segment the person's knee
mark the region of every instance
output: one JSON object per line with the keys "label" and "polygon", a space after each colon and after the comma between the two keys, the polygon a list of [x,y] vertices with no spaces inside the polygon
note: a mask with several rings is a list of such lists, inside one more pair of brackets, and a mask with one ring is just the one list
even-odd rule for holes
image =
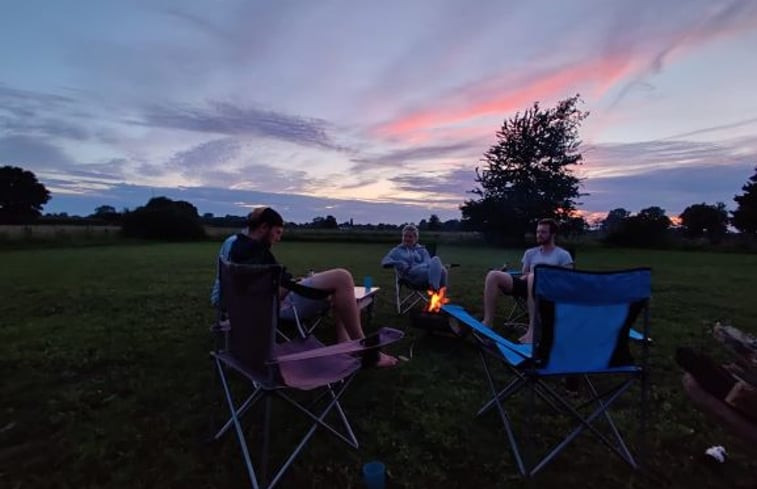
{"label": "person's knee", "polygon": [[339,285],[346,287],[354,287],[354,281],[352,275],[347,269],[340,268],[329,270],[332,272],[334,279],[337,283]]}
{"label": "person's knee", "polygon": [[491,271],[487,274],[486,281],[486,285],[496,287],[509,289],[512,285],[512,279],[509,274],[499,271]]}

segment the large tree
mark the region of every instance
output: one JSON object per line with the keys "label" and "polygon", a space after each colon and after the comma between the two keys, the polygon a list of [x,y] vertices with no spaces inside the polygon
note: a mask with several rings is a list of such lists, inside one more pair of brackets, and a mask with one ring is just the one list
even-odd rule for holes
{"label": "large tree", "polygon": [[174,201],[166,197],[154,197],[147,204],[123,215],[122,222],[122,231],[125,236],[147,239],[176,240],[183,240],[202,239],[206,235],[195,206],[185,201]]}
{"label": "large tree", "polygon": [[10,166],[2,166],[0,170],[0,224],[21,224],[31,222],[40,216],[43,206],[50,200],[50,194],[43,184],[39,182],[33,172],[18,167]]}
{"label": "large tree", "polygon": [[712,242],[716,242],[723,238],[727,232],[728,216],[724,203],[719,202],[714,205],[709,205],[705,203],[691,205],[686,208],[680,216],[682,228],[684,233],[687,237],[700,238],[705,237]]}
{"label": "large tree", "polygon": [[573,173],[573,166],[581,163],[582,157],[578,150],[580,143],[578,129],[588,113],[576,108],[581,98],[577,95],[561,101],[553,108],[542,109],[538,102],[524,112],[505,120],[496,134],[497,141],[483,156],[483,168],[476,168],[476,181],[480,186],[471,191],[478,196],[478,200],[468,200],[461,207],[464,222],[467,228],[483,231],[488,239],[495,241],[521,241],[525,233],[533,230],[539,218],[554,218],[560,221],[566,221],[573,215],[580,195],[580,181]]}
{"label": "large tree", "polygon": [[750,177],[748,182],[742,188],[744,193],[734,197],[734,201],[738,204],[738,208],[732,212],[732,222],[735,227],[745,234],[757,235],[757,167],[755,167],[755,174]]}

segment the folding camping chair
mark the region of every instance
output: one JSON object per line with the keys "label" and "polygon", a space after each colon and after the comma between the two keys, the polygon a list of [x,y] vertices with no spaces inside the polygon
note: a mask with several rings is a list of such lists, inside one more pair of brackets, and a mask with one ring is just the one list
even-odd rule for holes
{"label": "folding camping chair", "polygon": [[[586,272],[544,265],[535,267],[534,295],[536,301],[535,344],[513,344],[472,317],[459,306],[443,306],[444,310],[473,329],[480,346],[479,353],[493,397],[478,410],[477,417],[495,407],[499,413],[520,474],[529,477],[537,473],[583,431],[588,430],[632,467],[637,468],[638,464],[626,445],[609,412],[612,404],[638,380],[641,385],[641,433],[645,425],[646,379],[646,363],[648,340],[648,303],[651,292],[651,271],[647,268],[610,272]],[[535,462],[526,460],[522,453],[527,453],[516,438],[513,419],[504,405],[516,394],[527,390],[529,404],[524,413],[526,427],[530,427],[534,410],[534,394],[552,408],[577,422],[576,427],[562,440]],[[583,378],[592,401],[575,406],[546,381],[555,377],[566,378],[577,374]],[[503,363],[515,376],[501,391],[497,388],[489,364],[491,360]],[[590,376],[623,378],[613,387],[599,391]],[[640,339],[643,350],[641,364],[634,363],[630,353],[629,340]],[[607,421],[611,434],[602,433],[592,423],[600,416]],[[631,327],[641,313],[644,328],[639,332]],[[525,432],[523,437],[529,442],[533,435]]]}
{"label": "folding camping chair", "polygon": [[[391,268],[394,272],[395,305],[396,305],[397,314],[404,314],[411,310],[418,302],[422,301],[427,303],[429,299],[428,296],[429,285],[427,283],[423,284],[415,284],[402,277],[402,275],[393,265],[385,265],[384,268]],[[435,242],[424,245],[432,258],[436,255],[437,246]],[[448,271],[452,268],[461,266],[456,263],[444,264]]]}
{"label": "folding camping chair", "polygon": [[[316,328],[328,314],[330,310],[330,303],[325,300],[334,292],[331,290],[324,290],[297,284],[289,284],[292,288],[291,292],[314,300],[323,301],[323,305],[321,309],[314,314],[307,317],[303,316],[294,304],[290,302],[291,317],[287,318],[279,316],[280,326],[284,325],[291,324],[301,338],[311,335]],[[277,335],[285,341],[291,341],[288,335],[279,327],[277,330]]]}
{"label": "folding camping chair", "polygon": [[[257,266],[233,264],[222,261],[220,272],[223,305],[228,312],[230,327],[227,347],[211,352],[230,412],[230,418],[213,437],[217,440],[232,427],[236,433],[253,489],[274,487],[312,436],[318,427],[323,427],[350,446],[357,448],[358,442],[339,401],[355,374],[367,360],[376,359],[379,353],[378,348],[398,340],[403,336],[399,330],[384,328],[364,339],[324,347],[313,335],[282,343],[275,343],[279,308],[278,290],[282,268],[278,265]],[[303,437],[269,482],[268,477],[268,461],[271,409],[271,400],[275,397],[285,401],[313,422]],[[242,416],[259,401],[263,401],[263,417],[261,455],[255,469],[241,423]],[[235,372],[250,384],[253,392],[241,403],[236,405],[226,376],[229,371]],[[305,406],[289,395],[288,390],[311,391],[317,395],[312,403]],[[329,424],[325,419],[333,411],[337,414],[339,426]]]}
{"label": "folding camping chair", "polygon": [[[511,294],[504,294],[512,297],[513,303],[508,313],[507,312],[504,324],[506,326],[527,326],[529,320],[528,305],[528,301],[526,296]],[[518,278],[522,276],[522,271],[518,270],[509,270],[506,265],[500,270],[508,273],[514,278]],[[573,268],[575,268],[576,249],[572,247],[567,247],[566,249],[573,260]]]}

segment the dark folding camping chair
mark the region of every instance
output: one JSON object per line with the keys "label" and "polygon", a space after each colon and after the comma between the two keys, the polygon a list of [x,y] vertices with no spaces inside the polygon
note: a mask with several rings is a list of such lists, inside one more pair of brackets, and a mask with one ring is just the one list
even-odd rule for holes
{"label": "dark folding camping chair", "polygon": [[[519,471],[523,476],[531,476],[537,473],[583,431],[588,431],[633,468],[639,465],[629,450],[608,410],[636,381],[641,383],[641,432],[645,422],[646,380],[646,352],[648,344],[648,303],[651,292],[651,271],[646,268],[612,272],[587,272],[543,265],[535,267],[534,295],[536,300],[535,343],[526,345],[512,343],[472,317],[459,306],[443,306],[445,311],[473,329],[479,344],[480,356],[493,397],[476,413],[480,416],[495,407],[500,416]],[[575,428],[538,460],[527,460],[523,453],[531,452],[522,448],[515,434],[513,416],[517,411],[507,409],[513,397],[522,390],[528,394],[528,406],[523,414],[526,428],[532,426],[535,395],[560,414],[566,415],[576,423]],[[578,405],[563,396],[548,380],[552,378],[564,378],[577,375],[582,376],[591,400]],[[490,366],[491,361],[504,364],[513,376],[502,390],[497,387]],[[634,362],[629,350],[629,340],[640,339],[643,350],[641,363]],[[611,387],[600,390],[595,386],[596,376],[620,380]],[[610,429],[608,434],[602,432],[592,423],[599,418],[605,419]],[[643,328],[641,332],[631,328],[640,314],[643,319]],[[527,443],[533,438],[534,433],[522,433]]]}
{"label": "dark folding camping chair", "polygon": [[[400,331],[385,327],[365,339],[325,346],[312,335],[281,343],[276,343],[279,305],[278,292],[282,268],[278,265],[260,266],[231,264],[222,260],[220,271],[223,307],[228,311],[229,329],[225,348],[211,352],[230,413],[230,418],[213,438],[218,439],[231,428],[235,431],[253,489],[274,487],[312,436],[318,427],[324,428],[342,441],[353,447],[358,448],[358,442],[339,400],[361,366],[377,361],[380,347],[399,340],[403,335]],[[303,437],[269,481],[268,476],[271,409],[272,398],[278,398],[292,406],[312,422]],[[260,460],[254,465],[242,425],[242,417],[255,405],[263,401],[263,413]],[[238,405],[232,395],[227,375],[233,371],[248,383],[253,392]],[[313,391],[315,400],[306,406],[291,397],[289,391]],[[327,416],[334,411],[337,424],[327,423]]]}

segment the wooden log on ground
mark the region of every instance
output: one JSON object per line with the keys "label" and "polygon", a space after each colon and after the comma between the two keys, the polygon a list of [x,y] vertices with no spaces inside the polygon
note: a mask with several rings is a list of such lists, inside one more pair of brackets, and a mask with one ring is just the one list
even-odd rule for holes
{"label": "wooden log on ground", "polygon": [[709,417],[719,424],[725,427],[749,446],[754,449],[757,444],[757,424],[751,421],[723,401],[716,398],[701,388],[692,375],[685,373],[682,380],[685,391],[694,404]]}

